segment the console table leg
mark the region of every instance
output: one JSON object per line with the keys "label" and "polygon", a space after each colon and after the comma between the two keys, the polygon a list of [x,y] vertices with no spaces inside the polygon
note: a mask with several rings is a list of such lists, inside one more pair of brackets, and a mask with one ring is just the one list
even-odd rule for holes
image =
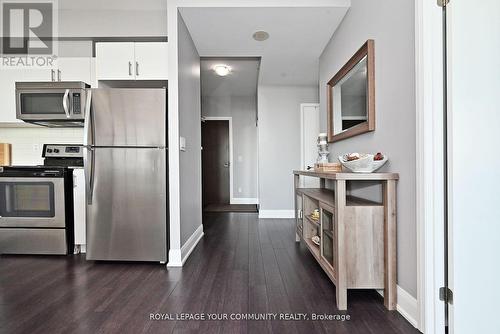
{"label": "console table leg", "polygon": [[347,310],[347,269],[345,247],[344,240],[345,242],[345,225],[344,212],[346,204],[346,180],[337,180],[335,186],[335,226],[337,238],[336,271],[337,280],[336,287],[336,294],[337,308],[340,310]]}
{"label": "console table leg", "polygon": [[397,250],[396,211],[396,180],[388,180],[384,185],[384,268],[384,305],[389,310],[395,310],[397,303],[397,291],[396,287],[397,281]]}
{"label": "console table leg", "polygon": [[298,217],[299,214],[298,209],[298,205],[297,201],[298,201],[297,197],[297,193],[296,191],[299,186],[299,180],[300,182],[299,175],[294,175],[294,206],[295,214],[296,234],[296,242],[300,242],[301,238],[297,232],[298,232],[297,224],[300,217]]}

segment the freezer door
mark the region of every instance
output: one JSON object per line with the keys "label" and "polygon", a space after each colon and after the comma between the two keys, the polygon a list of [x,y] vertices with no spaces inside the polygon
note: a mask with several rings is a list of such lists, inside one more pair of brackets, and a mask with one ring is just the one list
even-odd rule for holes
{"label": "freezer door", "polygon": [[159,261],[166,261],[166,228],[167,224],[166,219],[167,204],[166,199],[166,151],[162,149],[134,148],[86,148],[88,155],[85,168],[87,184],[87,260]]}
{"label": "freezer door", "polygon": [[87,144],[97,146],[133,146],[166,147],[166,89],[133,89],[91,89],[91,110],[89,114],[92,139]]}

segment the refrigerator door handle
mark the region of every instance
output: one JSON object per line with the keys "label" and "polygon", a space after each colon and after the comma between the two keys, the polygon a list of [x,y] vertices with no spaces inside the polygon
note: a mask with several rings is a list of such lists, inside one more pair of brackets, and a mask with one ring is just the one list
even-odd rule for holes
{"label": "refrigerator door handle", "polygon": [[87,93],[86,98],[85,106],[84,125],[84,136],[83,145],[85,146],[89,146],[94,145],[93,130],[93,124],[91,124],[92,120],[91,111],[91,104],[92,92],[89,88],[86,92]]}
{"label": "refrigerator door handle", "polygon": [[69,96],[70,90],[68,89],[66,89],[63,99],[63,108],[67,118],[70,118],[69,107],[68,109],[69,100]]}
{"label": "refrigerator door handle", "polygon": [[87,90],[87,94],[85,108],[84,133],[84,146],[86,149],[86,154],[84,155],[85,177],[87,204],[91,205],[92,203],[93,191],[95,159],[95,155],[94,150],[92,146],[94,144],[94,140],[93,121],[91,104],[92,92],[91,90]]}
{"label": "refrigerator door handle", "polygon": [[86,149],[86,154],[84,155],[85,175],[85,190],[87,199],[86,201],[88,205],[92,205],[93,199],[94,178],[95,162],[95,153],[93,147],[87,146]]}

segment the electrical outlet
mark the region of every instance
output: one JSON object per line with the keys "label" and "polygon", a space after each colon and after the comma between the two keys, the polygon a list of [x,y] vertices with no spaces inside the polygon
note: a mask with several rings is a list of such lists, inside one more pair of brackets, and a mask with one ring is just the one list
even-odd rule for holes
{"label": "electrical outlet", "polygon": [[240,187],[238,187],[238,193],[242,193],[242,188]]}
{"label": "electrical outlet", "polygon": [[35,152],[39,152],[40,150],[40,144],[33,144],[33,151]]}

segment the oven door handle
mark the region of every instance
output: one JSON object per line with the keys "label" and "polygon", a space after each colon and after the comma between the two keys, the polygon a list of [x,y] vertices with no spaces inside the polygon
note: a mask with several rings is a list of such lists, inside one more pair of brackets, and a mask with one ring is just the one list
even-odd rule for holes
{"label": "oven door handle", "polygon": [[67,118],[70,118],[69,107],[68,109],[69,102],[69,98],[70,90],[68,89],[66,89],[63,99],[63,108]]}

